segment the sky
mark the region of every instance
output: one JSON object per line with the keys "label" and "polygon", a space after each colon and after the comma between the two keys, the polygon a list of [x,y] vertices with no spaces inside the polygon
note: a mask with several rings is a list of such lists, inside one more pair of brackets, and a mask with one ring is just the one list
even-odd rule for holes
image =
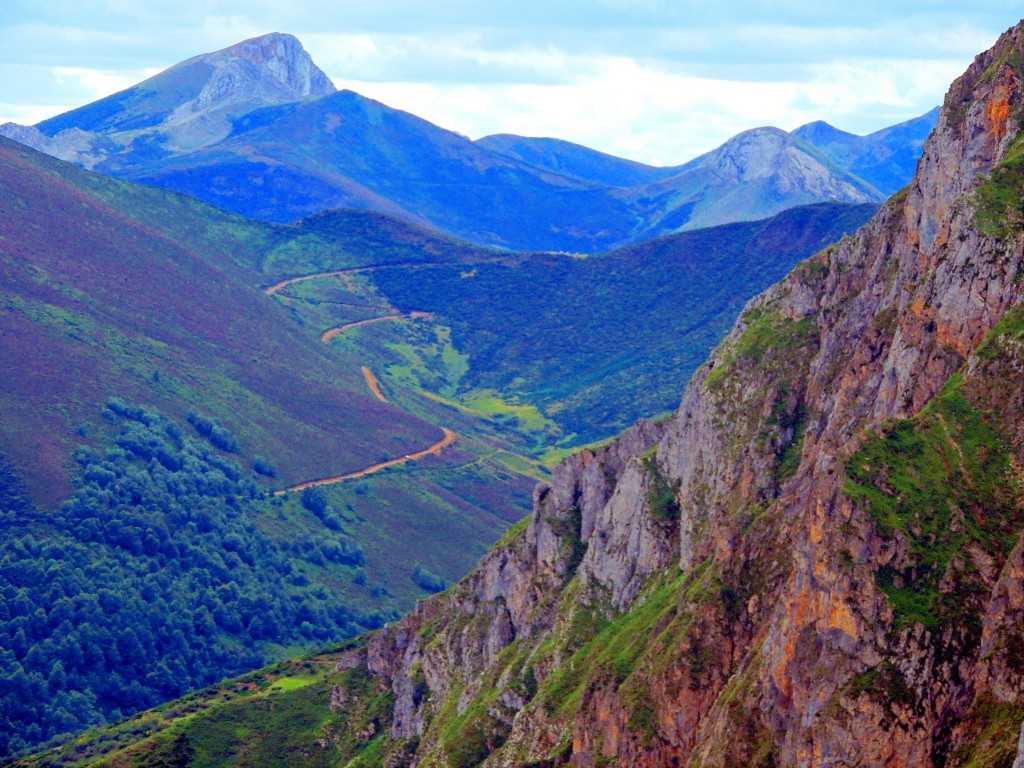
{"label": "sky", "polygon": [[950,83],[1006,29],[1020,21],[1021,4],[999,0],[864,0],[845,4],[806,0],[514,0],[245,0],[0,0],[0,122],[34,123],[123,89],[184,59],[272,31],[294,33],[337,87],[350,89],[474,138],[493,133],[556,137],[650,164],[679,165],[744,130],[769,124],[788,130],[819,119],[860,135],[918,116],[940,103]]}

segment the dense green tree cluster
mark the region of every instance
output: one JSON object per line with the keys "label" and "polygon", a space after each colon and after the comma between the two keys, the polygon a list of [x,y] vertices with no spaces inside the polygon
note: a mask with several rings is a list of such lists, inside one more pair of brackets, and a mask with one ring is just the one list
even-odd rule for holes
{"label": "dense green tree cluster", "polygon": [[441,592],[447,588],[447,582],[442,578],[424,567],[420,564],[416,564],[413,571],[412,576],[413,581],[423,590],[433,593]]}
{"label": "dense green tree cluster", "polygon": [[116,439],[108,450],[80,449],[75,456],[80,468],[76,493],[52,515],[37,515],[13,474],[0,464],[0,514],[6,532],[0,545],[0,758],[56,736],[115,719],[265,663],[275,646],[306,645],[350,636],[381,625],[390,615],[352,611],[307,575],[329,562],[357,568],[365,562],[360,548],[333,525],[327,506],[321,511],[326,529],[317,541],[274,539],[260,524],[278,511],[251,477],[213,447],[230,448],[234,439],[215,423],[190,414],[198,436],[192,436],[159,413],[111,399],[104,412]]}

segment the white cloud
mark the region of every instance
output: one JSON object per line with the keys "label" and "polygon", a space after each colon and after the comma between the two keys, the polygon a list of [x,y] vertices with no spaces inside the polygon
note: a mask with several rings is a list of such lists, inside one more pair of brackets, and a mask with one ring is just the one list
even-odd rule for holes
{"label": "white cloud", "polygon": [[766,124],[791,129],[816,119],[827,119],[850,131],[866,132],[915,116],[930,109],[960,66],[954,61],[923,71],[909,64],[887,62],[837,63],[826,66],[814,80],[781,82],[733,81],[679,75],[624,57],[594,57],[575,62],[574,71],[590,73],[560,84],[519,83],[439,84],[338,80],[338,84],[475,138],[497,132],[536,136],[553,136],[652,164],[677,165],[709,150],[741,131]]}
{"label": "white cloud", "polygon": [[23,125],[31,125],[62,113],[79,105],[75,104],[69,105],[50,105],[14,104],[0,102],[0,124],[11,122]]}
{"label": "white cloud", "polygon": [[148,69],[128,71],[109,70],[69,67],[53,67],[52,72],[58,86],[67,89],[76,89],[79,93],[88,94],[91,100],[99,99],[125,89],[158,73],[160,69]]}
{"label": "white cloud", "polygon": [[317,64],[334,78],[366,81],[439,83],[534,82],[554,82],[568,79],[580,66],[580,57],[573,56],[551,44],[524,44],[511,47],[490,46],[475,32],[432,36],[396,34],[322,34],[302,35],[302,42]]}

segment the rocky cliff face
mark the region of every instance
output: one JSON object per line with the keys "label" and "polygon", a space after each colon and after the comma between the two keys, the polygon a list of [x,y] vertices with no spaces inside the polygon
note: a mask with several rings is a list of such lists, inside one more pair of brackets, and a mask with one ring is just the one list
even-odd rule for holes
{"label": "rocky cliff face", "polygon": [[333,83],[314,63],[299,41],[291,34],[273,33],[239,43],[224,50],[190,59],[168,70],[166,75],[172,77],[179,71],[193,69],[199,64],[209,69],[209,75],[197,96],[177,107],[164,122],[164,127],[174,132],[176,140],[184,146],[207,146],[225,138],[231,131],[230,117],[261,107],[292,102],[329,95],[336,92]]}
{"label": "rocky cliff face", "polygon": [[423,604],[346,660],[347,675],[372,675],[383,707],[356,706],[345,681],[335,693],[335,709],[357,737],[339,740],[358,763],[374,754],[384,765],[889,766],[1011,765],[1017,759],[1024,709],[1024,474],[1024,311],[1020,306],[1024,185],[1023,125],[1024,25],[1009,31],[952,86],[913,183],[893,198],[867,227],[799,266],[786,280],[749,304],[731,335],[692,381],[677,412],[662,424],[641,424],[604,448],[572,456],[536,494],[534,511],[459,586]]}

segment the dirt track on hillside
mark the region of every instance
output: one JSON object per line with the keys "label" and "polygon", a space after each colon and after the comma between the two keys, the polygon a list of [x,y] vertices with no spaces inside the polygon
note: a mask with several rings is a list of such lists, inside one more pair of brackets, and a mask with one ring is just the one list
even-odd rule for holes
{"label": "dirt track on hillside", "polygon": [[362,268],[352,268],[329,272],[289,278],[279,282],[274,285],[264,289],[264,293],[269,296],[273,295],[287,286],[311,280],[332,277],[340,277],[355,272],[362,271]]}
{"label": "dirt track on hillside", "polygon": [[[280,496],[290,492],[297,492],[313,487],[338,483],[367,476],[391,467],[400,465],[431,455],[440,455],[441,451],[455,441],[457,437],[455,431],[442,426],[443,438],[425,449],[406,454],[398,458],[377,463],[356,471],[332,477],[307,481],[275,492],[275,496]],[[356,321],[329,329],[322,334],[321,341],[327,342],[346,330],[379,321],[391,321],[405,318],[418,319],[429,319],[433,317],[432,313],[416,311],[405,313],[395,313]],[[290,278],[264,289],[265,295],[272,296],[287,286],[301,282],[330,277],[339,277],[356,272],[375,269],[377,267],[361,267]],[[360,367],[367,384],[377,399],[385,403],[389,402],[381,391],[378,380],[371,370],[365,366]]]}
{"label": "dirt track on hillside", "polygon": [[387,403],[388,401],[381,391],[378,379],[369,368],[365,366],[360,366],[365,380],[369,388],[380,401]]}
{"label": "dirt track on hillside", "polygon": [[455,441],[457,436],[455,432],[447,428],[442,428],[444,437],[426,449],[417,452],[406,454],[401,457],[378,463],[357,471],[333,477],[308,481],[276,492],[275,495],[279,496],[289,492],[297,492],[317,486],[336,484],[348,480],[361,478],[393,466],[402,465],[410,461],[421,459],[429,455],[440,455],[441,451]]}
{"label": "dirt track on hillside", "polygon": [[397,313],[368,318],[348,323],[329,329],[322,334],[321,339],[324,343],[328,342],[345,331],[353,328],[380,321],[392,321],[405,318],[416,319],[433,319],[433,313],[418,311],[413,311],[406,313]]}

